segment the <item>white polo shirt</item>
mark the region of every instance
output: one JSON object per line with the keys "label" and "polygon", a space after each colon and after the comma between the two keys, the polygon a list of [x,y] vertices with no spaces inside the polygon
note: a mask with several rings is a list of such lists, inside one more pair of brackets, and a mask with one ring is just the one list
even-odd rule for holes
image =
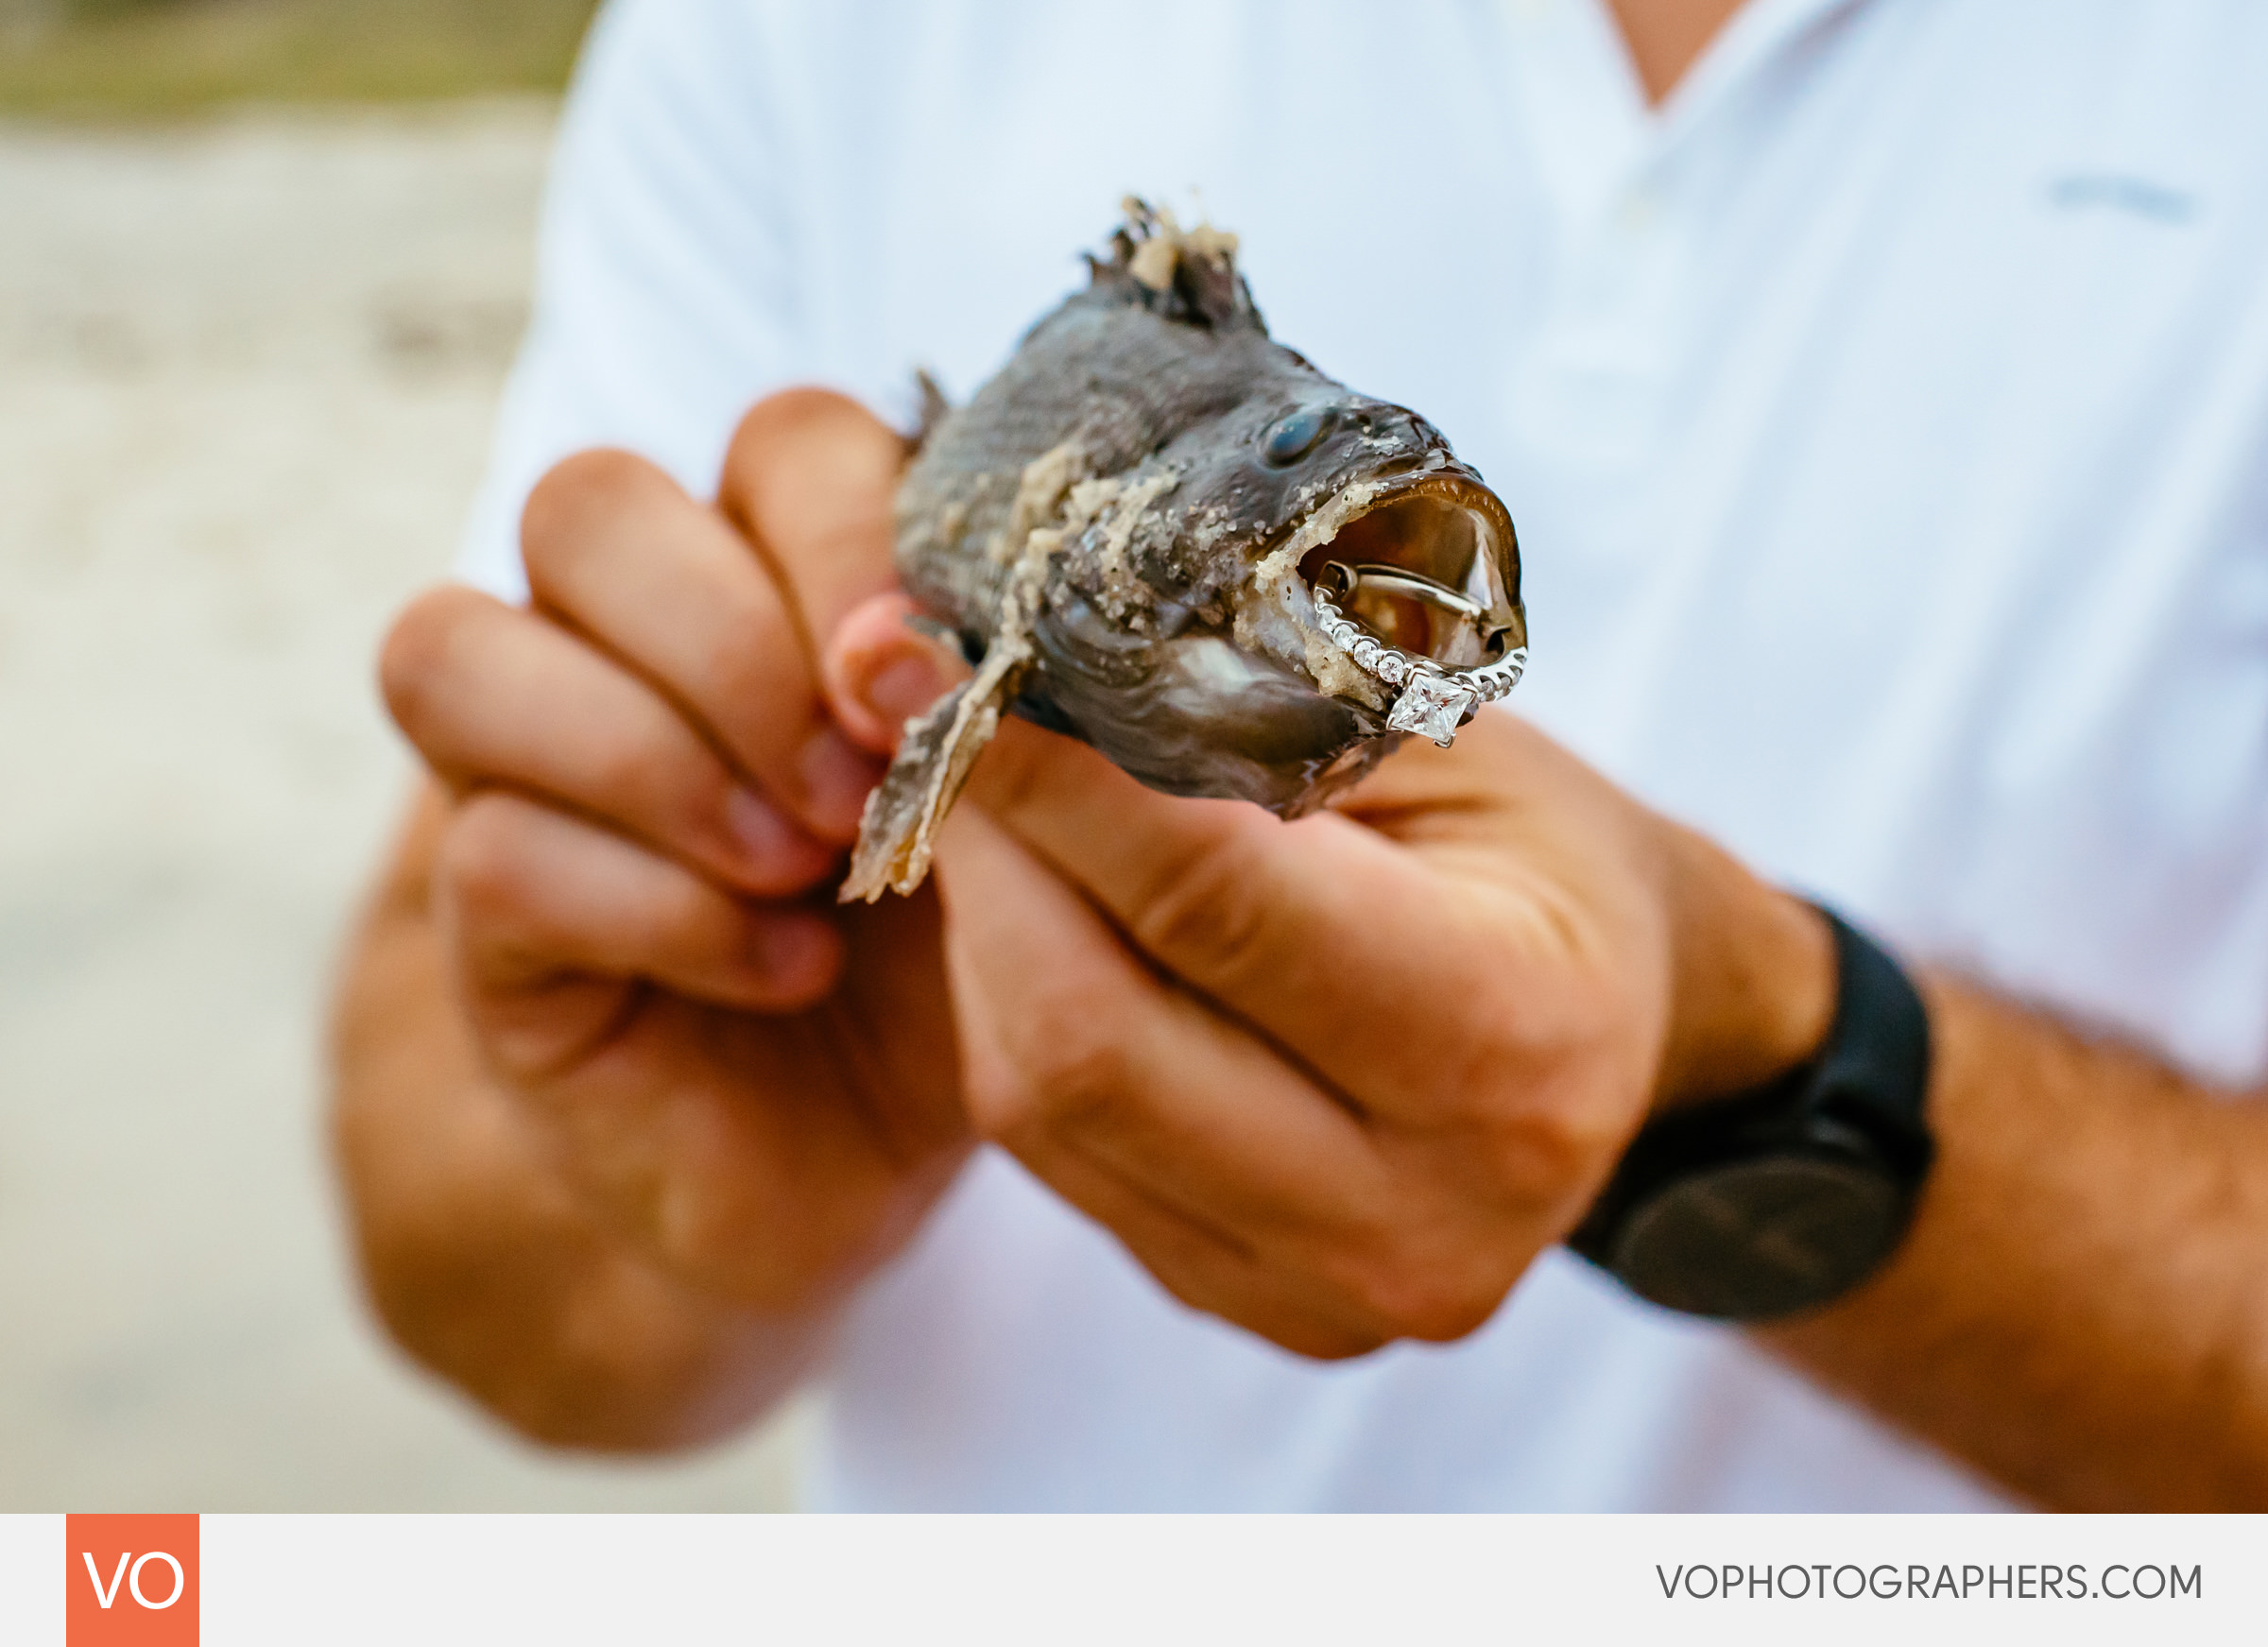
{"label": "white polo shirt", "polygon": [[[893,410],[919,364],[966,394],[1065,289],[1129,188],[1206,210],[1243,235],[1253,290],[1277,335],[1354,386],[1421,409],[1498,488],[1521,528],[1536,662],[1513,705],[1643,797],[1905,947],[2131,1035],[2203,1073],[2258,1078],[2268,1057],[2268,9],[2252,0],[1751,0],[1663,110],[1647,109],[1600,0],[1156,0],[1143,7],[978,0],[621,0],[603,17],[569,110],[545,229],[540,300],[462,561],[468,577],[517,592],[517,506],[545,465],[593,442],[636,447],[707,492],[738,413],[771,387],[827,380]],[[1110,1240],[996,1154],[977,1160],[911,1250],[862,1295],[836,1354],[817,1502],[864,1507],[1948,1508],[1999,1501],[1972,1478],[1764,1359],[1736,1332],[1659,1313],[1556,1253],[1468,1341],[1313,1365],[1175,1303]]]}

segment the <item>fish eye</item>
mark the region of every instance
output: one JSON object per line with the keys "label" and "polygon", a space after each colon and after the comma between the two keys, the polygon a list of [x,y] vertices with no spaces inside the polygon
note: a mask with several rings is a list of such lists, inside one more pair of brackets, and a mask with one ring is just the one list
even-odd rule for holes
{"label": "fish eye", "polygon": [[1327,408],[1308,407],[1292,413],[1279,420],[1263,434],[1261,445],[1263,455],[1269,464],[1280,467],[1296,462],[1311,452],[1323,437],[1332,420]]}

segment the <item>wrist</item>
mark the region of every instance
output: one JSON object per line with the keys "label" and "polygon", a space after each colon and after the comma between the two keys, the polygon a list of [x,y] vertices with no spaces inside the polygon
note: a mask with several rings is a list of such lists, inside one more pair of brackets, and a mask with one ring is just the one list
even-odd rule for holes
{"label": "wrist", "polygon": [[1825,1040],[1834,1019],[1837,970],[1833,939],[1825,918],[1813,906],[1760,881],[1723,850],[1692,831],[1665,822],[1664,889],[1671,955],[1671,1014],[1651,1102],[1654,1113],[1756,1089],[1807,1062]]}
{"label": "wrist", "polygon": [[1835,1005],[1824,1042],[1779,1077],[1742,1094],[1658,1112],[1643,1126],[1568,1244],[1649,1301],[1684,1312],[1745,1323],[1781,1318],[1830,1304],[1873,1276],[1903,1242],[1935,1152],[1925,1112],[1931,1052],[1927,1007],[1896,959],[1841,918],[1822,910],[1835,959]]}

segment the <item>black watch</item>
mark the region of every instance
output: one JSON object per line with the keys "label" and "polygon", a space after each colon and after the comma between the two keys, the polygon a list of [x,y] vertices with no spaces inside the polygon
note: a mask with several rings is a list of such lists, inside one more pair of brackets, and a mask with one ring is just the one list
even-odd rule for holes
{"label": "black watch", "polygon": [[1566,1243],[1573,1251],[1607,1270],[1641,1296],[1678,1312],[1727,1320],[1757,1321],[1793,1314],[1839,1297],[1873,1273],[1901,1241],[1934,1153],[1923,1112],[1931,1061],[1928,1016],[1914,986],[1890,955],[1824,908],[1833,935],[1838,969],[1834,1021],[1814,1058],[1761,1089],[1658,1115],[1641,1130],[1597,1203]]}

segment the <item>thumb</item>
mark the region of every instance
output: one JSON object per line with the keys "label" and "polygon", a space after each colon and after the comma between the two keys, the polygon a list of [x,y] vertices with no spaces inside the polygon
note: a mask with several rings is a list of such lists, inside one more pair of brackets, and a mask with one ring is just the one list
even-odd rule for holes
{"label": "thumb", "polygon": [[902,592],[892,591],[862,601],[846,614],[821,650],[822,687],[835,719],[853,743],[884,755],[895,751],[908,719],[922,712],[969,673],[956,650],[912,626],[919,609]]}

